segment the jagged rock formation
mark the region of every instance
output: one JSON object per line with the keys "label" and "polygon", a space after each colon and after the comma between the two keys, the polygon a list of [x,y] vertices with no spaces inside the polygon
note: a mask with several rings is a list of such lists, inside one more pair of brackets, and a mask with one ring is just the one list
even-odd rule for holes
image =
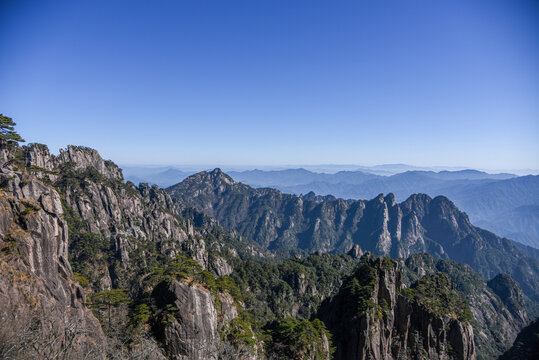
{"label": "jagged rock formation", "polygon": [[68,257],[68,231],[58,191],[28,174],[20,172],[7,161],[12,155],[4,157],[0,164],[0,341],[0,357],[7,359],[26,358],[71,358],[82,357],[91,352],[97,358],[103,358],[102,350],[105,345],[105,337],[97,320],[85,306],[85,294],[72,272]]}
{"label": "jagged rock formation", "polygon": [[337,200],[337,198],[335,196],[331,195],[326,195],[324,196],[318,195],[311,191],[306,194],[300,195],[300,198],[307,200],[318,202],[327,201]]}
{"label": "jagged rock formation", "polygon": [[406,257],[413,253],[428,252],[442,258],[450,258],[470,265],[486,278],[491,278],[500,273],[508,273],[518,281],[526,295],[535,301],[539,301],[539,262],[526,256],[509,240],[500,238],[489,232],[473,226],[466,215],[458,210],[450,200],[442,196],[433,199],[423,194],[415,194],[399,205],[392,194],[385,196],[380,195],[371,201],[347,201],[340,199],[316,202],[267,188],[255,189],[235,181],[218,169],[211,172],[203,172],[190,176],[182,182],[167,189],[171,196],[219,220],[224,227],[237,230],[242,235],[269,249],[294,251],[298,248],[308,253],[318,250],[339,253],[348,251],[354,244],[358,244],[365,250],[394,257]]}
{"label": "jagged rock formation", "polygon": [[200,285],[191,285],[185,282],[174,281],[160,283],[153,291],[152,295],[161,311],[157,313],[154,328],[157,336],[161,338],[170,359],[202,359],[215,360],[223,358],[236,359],[256,359],[256,352],[254,348],[234,347],[226,343],[225,338],[220,335],[226,333],[226,329],[239,315],[231,295],[224,293],[214,294],[208,289]]}
{"label": "jagged rock formation", "polygon": [[[125,270],[142,264],[147,265],[148,261],[158,253],[171,257],[179,254],[187,253],[204,267],[214,269],[222,275],[230,273],[232,269],[223,258],[215,256],[210,260],[210,253],[206,247],[208,234],[219,230],[211,227],[217,224],[205,218],[205,227],[201,229],[196,227],[194,217],[201,218],[200,214],[194,214],[192,209],[186,214],[183,208],[175,205],[170,196],[156,186],[142,184],[138,187],[131,183],[124,183],[121,171],[112,161],[104,161],[97,151],[83,147],[68,146],[67,151],[62,150],[58,156],[51,155],[45,145],[34,144],[23,148],[26,168],[35,169],[36,175],[49,179],[61,192],[73,226],[71,231],[76,239],[82,233],[98,234],[107,239],[113,244],[113,251],[120,257],[119,264],[95,264],[99,269],[94,268],[99,274],[100,289],[109,289],[116,280],[115,286],[125,287],[129,274],[125,274]],[[188,219],[184,215],[191,215],[193,220]]]}
{"label": "jagged rock formation", "polygon": [[523,325],[528,322],[528,318],[525,307],[525,301],[524,296],[520,287],[513,279],[512,277],[506,274],[498,274],[497,276],[490,280],[487,284],[490,289],[497,295],[499,296],[502,301],[507,307],[515,319],[514,323]]}
{"label": "jagged rock formation", "polygon": [[[315,173],[301,169],[291,169],[276,171],[256,171],[228,172],[234,179],[254,187],[271,187],[290,194],[304,194],[312,191],[322,195],[330,194],[338,198],[351,199],[370,199],[380,193],[394,193],[398,201],[402,201],[415,193],[425,193],[432,196],[443,195],[451,199],[459,208],[467,213],[474,224],[502,236],[539,248],[539,176],[518,176],[511,174],[489,174],[475,170],[449,171],[406,171],[406,168],[394,169],[397,173],[390,176],[373,175],[359,171],[343,171],[333,174]],[[184,176],[176,178],[176,182],[183,180]],[[169,186],[174,184],[169,182]]]}
{"label": "jagged rock formation", "polygon": [[[154,271],[179,255],[194,259],[202,269],[209,270],[217,276],[225,276],[233,271],[230,261],[243,254],[255,254],[263,257],[262,251],[242,240],[239,236],[221,229],[214,220],[183,206],[176,206],[169,195],[158,187],[141,184],[137,187],[130,183],[124,183],[121,171],[113,162],[103,160],[96,151],[88,148],[71,146],[57,156],[51,155],[45,145],[32,144],[19,150],[17,165],[44,181],[51,183],[60,191],[51,203],[62,211],[63,205],[66,221],[70,226],[69,258],[79,277],[89,282],[85,289],[89,294],[112,289],[125,289],[143,301],[154,285],[146,280],[155,276]],[[176,350],[183,343],[200,343],[201,334],[214,334],[205,341],[213,344],[210,352],[215,358],[224,356],[224,352],[242,348],[219,341],[219,334],[215,328],[203,328],[209,323],[205,322],[198,327],[196,332],[184,332],[181,338],[160,337],[162,345],[171,358],[192,359],[200,358],[200,353],[193,348],[184,348],[180,354]],[[196,304],[190,302],[208,300],[200,297],[181,297],[174,303],[185,311]],[[178,322],[184,324],[183,313],[178,312]],[[160,314],[165,310],[157,306],[153,311]],[[66,264],[68,246],[67,241],[64,246]],[[226,319],[238,313],[231,310]],[[223,313],[216,312],[212,315],[221,317]]]}
{"label": "jagged rock formation", "polygon": [[509,275],[499,274],[493,279],[487,282],[468,265],[458,263],[449,259],[438,260],[429,254],[416,254],[401,262],[403,281],[408,286],[421,277],[442,272],[448,275],[456,286],[456,289],[464,295],[471,309],[474,319],[472,323],[473,327],[478,359],[488,359],[497,358],[510,347],[518,333],[529,322],[522,291],[519,286]]}
{"label": "jagged rock formation", "polygon": [[[419,283],[414,289],[408,289],[413,295],[401,293],[401,275],[397,263],[389,259],[366,255],[355,273],[345,282],[337,295],[323,307],[320,313],[321,318],[332,332],[336,348],[335,359],[419,359],[423,358],[436,359],[476,359],[472,327],[466,318],[459,302],[448,278],[441,275],[437,277],[421,280],[427,284]],[[424,299],[425,293],[430,295]]]}
{"label": "jagged rock formation", "polygon": [[49,172],[54,172],[45,175],[55,175],[54,173],[67,164],[70,164],[74,170],[83,170],[90,169],[95,170],[101,175],[109,179],[114,179],[123,181],[123,176],[120,169],[113,162],[103,160],[96,150],[86,147],[69,145],[66,150],[60,148],[60,154],[57,156],[50,154],[48,147],[42,144],[32,144],[24,149],[24,156],[27,167],[35,166],[36,170],[43,169]]}

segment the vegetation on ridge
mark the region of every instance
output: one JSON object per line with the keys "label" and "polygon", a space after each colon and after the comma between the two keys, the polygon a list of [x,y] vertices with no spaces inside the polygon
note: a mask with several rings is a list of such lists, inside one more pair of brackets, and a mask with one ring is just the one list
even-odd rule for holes
{"label": "vegetation on ridge", "polygon": [[448,275],[444,273],[436,273],[438,274],[424,276],[410,287],[402,290],[402,292],[412,303],[417,304],[425,308],[429,311],[439,316],[448,316],[456,318],[460,320],[469,322],[474,318],[468,304],[463,297],[462,294],[457,291]]}

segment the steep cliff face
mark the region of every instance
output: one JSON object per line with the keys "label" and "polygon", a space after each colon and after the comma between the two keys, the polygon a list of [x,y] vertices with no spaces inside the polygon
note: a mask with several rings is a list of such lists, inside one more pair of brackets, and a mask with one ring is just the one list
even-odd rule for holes
{"label": "steep cliff face", "polygon": [[178,281],[160,283],[153,291],[152,295],[161,311],[156,314],[153,325],[154,331],[163,343],[170,359],[202,359],[215,360],[224,358],[229,359],[257,359],[257,352],[254,335],[249,328],[233,330],[251,332],[242,335],[252,342],[244,343],[227,341],[227,331],[240,320],[237,308],[232,297],[226,293],[215,293],[203,286]]}
{"label": "steep cliff face", "polygon": [[[71,258],[77,271],[87,278],[97,290],[105,290],[114,287],[130,288],[143,274],[136,275],[136,271],[158,265],[159,257],[170,258],[180,254],[187,254],[204,267],[215,271],[222,275],[228,274],[233,270],[225,259],[217,255],[211,256],[208,247],[208,239],[212,239],[217,251],[223,250],[224,242],[219,237],[219,229],[215,222],[201,228],[194,225],[196,214],[185,214],[185,209],[175,205],[169,194],[155,186],[151,187],[144,183],[137,187],[131,183],[124,183],[121,171],[113,162],[103,160],[97,151],[83,147],[68,146],[66,150],[61,150],[58,156],[51,155],[45,145],[34,144],[23,148],[25,166],[34,171],[35,175],[48,180],[60,190],[72,233]],[[96,251],[119,258],[119,261],[107,261],[104,257],[93,259],[81,259],[86,253],[88,234],[95,234],[91,242],[103,244]],[[183,215],[191,215],[193,219],[187,218]],[[247,243],[244,250],[251,249]],[[229,237],[235,234],[225,234]]]}
{"label": "steep cliff face", "polygon": [[[198,279],[189,285],[173,278],[182,274],[177,261],[196,261],[188,265],[194,275],[222,283],[233,270],[231,261],[242,256],[264,257],[263,253],[233,233],[222,230],[215,220],[184,206],[177,206],[167,193],[155,186],[151,187],[145,184],[124,183],[120,169],[110,161],[104,161],[94,149],[70,146],[57,156],[51,155],[45,145],[34,145],[21,148],[23,161],[18,161],[19,165],[44,181],[53,184],[60,192],[55,199],[55,205],[65,212],[65,218],[70,230],[70,242],[65,244],[66,257],[69,248],[69,259],[79,278],[88,281],[85,290],[95,307],[99,308],[99,295],[109,304],[117,294],[118,304],[114,309],[111,322],[110,305],[98,313],[107,332],[117,334],[115,340],[129,338],[129,348],[144,347],[144,341],[155,347],[150,333],[141,338],[138,328],[146,326],[146,313],[150,314],[151,333],[156,335],[169,358],[180,359],[216,358],[234,358],[239,354],[248,359],[257,354],[255,334],[251,332],[252,347],[235,344],[233,339],[221,338],[222,330],[239,323],[250,329],[249,321],[240,322],[237,309],[242,309],[242,304],[229,302],[231,297]],[[155,289],[156,279],[167,278],[167,284],[172,281],[168,294],[160,284]],[[128,298],[136,304],[131,311],[122,305]],[[176,264],[174,275],[168,274],[171,264]],[[119,296],[125,289],[126,299]],[[133,327],[133,319],[141,323]],[[153,355],[161,355],[157,347]],[[167,303],[162,301],[175,297]],[[112,354],[119,349],[111,349]]]}
{"label": "steep cliff face", "polygon": [[85,147],[68,145],[66,149],[61,149],[58,156],[52,155],[46,145],[40,144],[32,144],[24,149],[24,159],[27,167],[34,166],[36,170],[45,170],[51,173],[45,175],[58,175],[54,173],[67,164],[71,164],[74,170],[85,170],[90,169],[95,170],[104,177],[123,181],[123,176],[121,170],[113,162],[103,160],[96,150]]}
{"label": "steep cliff face", "polygon": [[72,272],[68,258],[68,232],[60,197],[56,190],[27,173],[18,171],[9,163],[3,162],[0,166],[0,266],[0,358],[74,358],[92,353],[98,358],[103,357],[102,350],[105,344],[105,338],[98,321],[85,306],[85,297],[84,292]]}
{"label": "steep cliff face", "polygon": [[513,279],[512,277],[506,274],[498,274],[497,276],[490,280],[487,284],[490,289],[500,298],[514,318],[514,323],[520,324],[524,325],[528,323],[528,316],[525,307],[525,301],[524,296],[520,287]]}
{"label": "steep cliff face", "polygon": [[369,201],[349,201],[341,200],[313,201],[266,188],[256,189],[234,181],[228,176],[217,169],[211,172],[204,172],[193,175],[178,184],[167,189],[172,197],[217,218],[225,227],[236,230],[246,237],[269,249],[291,250],[299,248],[308,253],[318,250],[340,253],[348,251],[354,244],[358,244],[364,249],[375,253],[405,258],[414,253],[427,252],[442,258],[450,258],[470,265],[488,279],[502,272],[512,275],[519,283],[526,295],[535,301],[539,301],[539,262],[526,256],[509,240],[501,238],[489,232],[473,226],[465,213],[460,212],[450,200],[441,196],[433,199],[423,194],[416,194],[399,204],[393,195],[379,196]]}
{"label": "steep cliff face", "polygon": [[475,321],[472,322],[478,359],[489,359],[496,358],[510,347],[518,333],[529,322],[522,292],[517,283],[508,275],[501,274],[487,282],[469,266],[448,259],[438,260],[429,254],[415,254],[402,262],[403,282],[408,286],[421,277],[442,272],[448,275],[456,286],[456,289],[464,295],[470,307]]}
{"label": "steep cliff face", "polygon": [[436,359],[476,359],[473,331],[466,314],[465,302],[459,299],[458,294],[451,286],[450,280],[443,275],[423,279],[405,292],[401,290],[401,274],[397,263],[387,258],[377,258],[371,255],[366,255],[354,275],[345,282],[337,295],[322,308],[320,315],[334,336],[334,343],[336,347],[335,359],[419,359],[423,358]]}

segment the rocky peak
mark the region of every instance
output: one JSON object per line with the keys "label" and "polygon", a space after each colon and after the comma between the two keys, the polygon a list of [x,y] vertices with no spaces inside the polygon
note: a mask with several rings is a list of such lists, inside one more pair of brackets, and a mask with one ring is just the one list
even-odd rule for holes
{"label": "rocky peak", "polygon": [[107,178],[123,181],[123,176],[121,171],[118,166],[109,160],[105,161],[97,151],[93,149],[85,147],[68,145],[67,150],[61,149],[58,157],[61,163],[65,164],[70,162],[74,164],[75,169],[86,169],[91,168],[96,169],[99,173]]}
{"label": "rocky peak", "polygon": [[226,174],[219,168],[215,168],[215,169],[209,172],[205,171],[192,175],[186,178],[183,182],[200,183],[205,183],[209,185],[221,185],[223,184],[232,185],[236,183],[231,177]]}
{"label": "rocky peak", "polygon": [[354,244],[351,249],[346,253],[352,257],[352,258],[357,259],[361,258],[363,256],[364,252],[362,251],[360,246],[356,244]]}
{"label": "rocky peak", "polygon": [[312,191],[311,191],[306,194],[304,194],[300,195],[300,199],[305,200],[307,200],[319,203],[320,202],[337,200],[336,196],[330,195],[318,195]]}
{"label": "rocky peak", "polygon": [[215,177],[217,177],[225,175],[223,171],[219,168],[213,168],[215,169],[210,172],[209,171],[210,176]]}
{"label": "rocky peak", "polygon": [[419,219],[423,218],[427,211],[429,205],[432,200],[432,198],[426,194],[413,194],[407,199],[402,203],[400,204],[402,208],[404,213],[410,213],[412,212],[416,214]]}
{"label": "rocky peak", "polygon": [[375,202],[377,202],[381,204],[383,204],[385,199],[384,200],[384,195],[385,194],[382,193],[378,194],[375,198],[370,201]]}
{"label": "rocky peak", "polygon": [[334,336],[334,343],[336,347],[335,359],[390,359],[413,358],[446,359],[451,357],[457,359],[476,359],[472,326],[460,316],[461,306],[453,303],[453,297],[456,293],[447,277],[427,279],[417,284],[417,288],[405,294],[401,287],[401,272],[397,263],[388,258],[377,257],[371,254],[365,254],[353,275],[344,282],[338,294],[321,309],[320,316]]}
{"label": "rocky peak", "polygon": [[54,171],[56,167],[55,156],[51,155],[47,146],[43,144],[34,143],[24,147],[25,150],[26,166],[36,166],[45,169],[49,171]]}
{"label": "rocky peak", "polygon": [[63,167],[69,164],[76,170],[82,170],[93,169],[106,178],[115,180],[124,181],[121,169],[111,161],[105,161],[97,151],[88,147],[68,145],[66,149],[60,149],[60,153],[56,156],[51,154],[47,146],[42,144],[31,144],[22,148],[26,162],[26,167],[35,167],[49,171],[57,172]]}
{"label": "rocky peak", "polygon": [[487,282],[488,287],[493,290],[495,294],[499,296],[502,301],[507,307],[511,313],[524,323],[527,323],[528,317],[526,312],[524,295],[520,287],[512,277],[506,274],[499,274],[495,277]]}
{"label": "rocky peak", "polygon": [[471,228],[472,226],[467,215],[459,210],[453,202],[444,196],[438,196],[433,198],[429,207],[431,209],[430,214],[432,216],[445,221],[453,227],[455,228],[459,227],[462,228]]}
{"label": "rocky peak", "polygon": [[385,196],[384,201],[387,205],[388,203],[388,207],[392,207],[396,205],[397,205],[396,199],[394,194],[393,193],[389,193],[389,194]]}

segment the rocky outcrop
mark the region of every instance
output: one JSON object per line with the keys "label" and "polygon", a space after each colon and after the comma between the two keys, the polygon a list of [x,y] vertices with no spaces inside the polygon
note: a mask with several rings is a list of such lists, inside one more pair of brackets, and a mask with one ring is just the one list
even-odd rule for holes
{"label": "rocky outcrop", "polygon": [[[215,220],[184,206],[177,206],[168,193],[153,185],[125,183],[120,169],[112,162],[103,160],[95,150],[83,147],[69,146],[58,155],[52,155],[45,145],[33,144],[26,147],[10,149],[2,152],[4,169],[0,181],[6,204],[1,218],[0,245],[16,255],[1,263],[16,277],[28,270],[38,290],[25,291],[25,286],[15,297],[13,288],[1,283],[12,278],[0,276],[0,294],[5,294],[0,303],[8,316],[12,312],[12,319],[1,319],[8,324],[24,315],[33,321],[31,309],[20,307],[21,297],[39,298],[40,307],[38,314],[50,313],[55,322],[53,327],[61,328],[57,323],[61,318],[70,326],[81,323],[84,328],[91,327],[90,340],[81,341],[86,346],[99,345],[104,352],[105,337],[98,322],[84,306],[85,292],[90,294],[111,289],[125,289],[142,299],[154,284],[145,281],[155,269],[164,266],[178,255],[187,256],[217,276],[229,275],[233,270],[229,259],[239,254],[256,252],[253,245],[243,243],[238,235],[222,230]],[[127,318],[128,308],[113,312],[115,332],[122,331],[127,338],[134,337],[127,345],[117,345],[118,339],[114,339],[107,351],[135,351],[145,344],[156,346],[151,338],[145,338],[131,329]],[[214,347],[224,354],[217,330],[206,321],[201,326],[210,326],[201,333],[213,335],[204,341]],[[221,316],[229,311],[233,315],[235,308],[225,309],[227,301],[222,300],[213,316]],[[207,301],[196,291],[183,307],[198,306],[190,301]],[[110,313],[99,315],[108,319],[104,327],[111,327]],[[181,347],[181,340],[175,346],[166,340],[167,348]],[[188,359],[199,358],[197,351],[189,353]],[[76,278],[86,283],[83,291]],[[20,233],[16,242],[7,240]],[[87,301],[94,301],[90,295]],[[13,310],[20,309],[20,314]]]}
{"label": "rocky outcrop", "polygon": [[499,296],[502,301],[507,307],[514,319],[514,323],[525,325],[529,321],[525,306],[525,301],[524,296],[520,287],[513,279],[512,277],[506,274],[499,274],[495,277],[487,282],[488,287],[497,295]]}
{"label": "rocky outcrop", "polygon": [[178,281],[160,283],[154,290],[152,294],[158,307],[162,310],[157,313],[153,325],[154,331],[161,340],[170,359],[186,360],[195,359],[206,359],[210,360],[225,359],[257,359],[255,346],[249,347],[239,344],[233,344],[225,337],[226,329],[238,316],[238,312],[231,296],[226,293],[214,293],[201,285]]}
{"label": "rocky outcrop", "polygon": [[413,290],[417,295],[411,297],[401,293],[401,274],[396,262],[367,254],[353,276],[346,281],[337,295],[322,308],[320,316],[334,336],[334,345],[336,346],[335,359],[419,359],[423,358],[436,359],[476,359],[472,328],[467,320],[463,319],[457,306],[440,307],[434,306],[438,301],[442,304],[450,299],[453,294],[447,279],[429,279],[438,291],[428,296],[429,302],[423,302],[418,290]]}
{"label": "rocky outcrop", "polygon": [[[193,209],[178,204],[172,200],[169,194],[153,185],[124,183],[120,169],[110,161],[104,161],[96,151],[88,148],[69,146],[57,156],[51,155],[44,145],[34,144],[21,149],[25,162],[19,164],[25,171],[43,182],[52,183],[61,194],[55,192],[48,198],[42,197],[43,208],[64,210],[64,228],[69,224],[71,241],[65,244],[66,255],[69,247],[71,264],[81,278],[88,281],[85,290],[90,293],[111,290],[126,289],[141,301],[151,302],[146,298],[156,284],[148,280],[178,256],[193,259],[203,268],[218,277],[231,274],[233,269],[230,259],[248,254],[255,254],[259,258],[264,255],[254,245],[246,243],[235,233],[222,230],[216,221]],[[218,298],[213,298],[213,293],[201,286],[191,286],[177,281],[175,291],[180,298],[167,305],[179,306],[177,326],[152,326],[171,358],[191,359],[210,358],[232,352],[227,358],[234,358],[239,353],[246,359],[251,356],[247,348],[221,341],[219,332],[233,318],[237,318],[237,311],[225,294],[220,292]],[[123,318],[114,319],[113,324],[127,334],[132,330],[126,318],[128,309],[124,309]],[[203,309],[207,311],[192,319],[186,315],[191,312]],[[141,347],[147,340],[137,337],[132,347]],[[169,310],[160,308],[159,317]],[[104,327],[111,327],[111,322],[107,321]],[[195,346],[202,346],[203,350],[195,350]],[[110,319],[109,313],[100,316]]]}
{"label": "rocky outcrop", "polygon": [[457,288],[465,297],[469,305],[474,318],[473,327],[478,359],[488,359],[497,358],[510,347],[518,333],[528,322],[528,317],[522,292],[517,283],[508,275],[499,275],[487,282],[469,266],[447,259],[439,260],[428,254],[414,254],[402,262],[401,270],[403,275],[403,282],[408,286],[418,279],[426,275],[433,275],[439,272],[447,274],[455,284]]}
{"label": "rocky outcrop", "polygon": [[[43,169],[49,172],[55,172],[69,164],[75,170],[83,170],[90,169],[95,170],[100,174],[106,178],[119,180],[123,181],[123,176],[120,168],[111,161],[104,161],[96,150],[81,146],[76,146],[68,145],[66,149],[61,149],[58,156],[51,154],[47,146],[42,144],[31,144],[22,148],[24,158],[26,167],[34,167],[36,170]],[[44,175],[51,175],[50,173]]]}
{"label": "rocky outcrop", "polygon": [[359,245],[356,244],[352,246],[352,247],[348,252],[347,254],[351,256],[352,258],[357,259],[358,259],[362,257],[364,253]]}
{"label": "rocky outcrop", "polygon": [[98,321],[85,306],[85,297],[84,292],[72,272],[68,259],[68,231],[59,195],[56,190],[28,174],[15,171],[11,165],[4,163],[0,171],[0,342],[0,358],[59,358],[63,356],[70,358],[84,357],[91,353],[98,358],[103,357],[102,351],[105,343],[105,338]]}
{"label": "rocky outcrop", "polygon": [[[171,258],[179,254],[187,254],[204,267],[220,275],[231,274],[232,268],[223,257],[215,255],[209,258],[208,238],[219,241],[219,230],[216,221],[206,219],[204,224],[195,224],[201,216],[191,209],[176,205],[169,194],[154,185],[125,183],[120,169],[113,162],[103,160],[97,151],[85,147],[69,146],[57,156],[51,154],[45,145],[32,144],[22,148],[26,168],[36,176],[53,183],[61,192],[64,206],[68,209],[68,219],[71,223],[72,240],[71,247],[77,248],[78,239],[87,232],[104,237],[104,243],[113,243],[113,249],[105,248],[101,251],[112,251],[121,261],[110,264],[97,258],[87,271],[79,270],[90,280],[97,290],[105,290],[115,287],[129,288],[135,270],[148,266],[159,253]],[[222,242],[216,245],[218,251],[224,246]],[[77,254],[73,251],[73,259],[77,263]]]}

